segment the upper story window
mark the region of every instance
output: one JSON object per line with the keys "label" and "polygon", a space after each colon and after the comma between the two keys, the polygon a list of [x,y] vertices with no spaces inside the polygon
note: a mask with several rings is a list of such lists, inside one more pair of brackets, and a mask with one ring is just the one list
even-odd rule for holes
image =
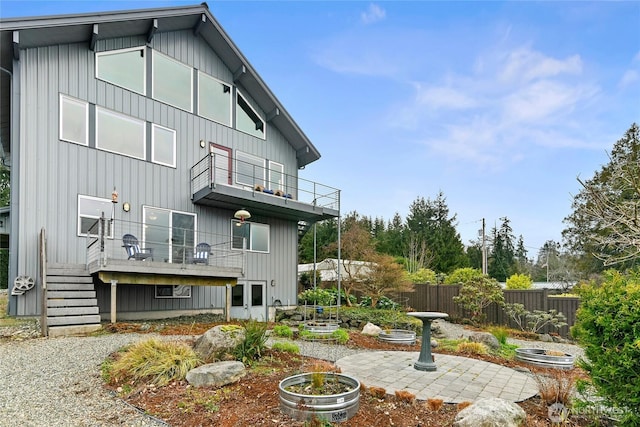
{"label": "upper story window", "polygon": [[192,112],[193,108],[193,73],[192,68],[156,51],[153,51],[152,80],[152,97],[160,101],[181,109]]}
{"label": "upper story window", "polygon": [[103,150],[141,159],[145,161],[146,155],[146,126],[144,121],[140,120],[118,113],[98,107],[96,107],[96,147]]}
{"label": "upper story window", "polygon": [[245,185],[253,188],[257,185],[264,186],[265,176],[265,160],[260,158],[240,151],[236,151],[236,165],[235,170],[236,180],[236,184]]}
{"label": "upper story window", "polygon": [[60,139],[66,141],[88,146],[88,103],[60,94],[60,116],[59,131]]}
{"label": "upper story window", "polygon": [[98,223],[100,218],[104,215],[108,220],[104,222],[105,230],[105,236],[113,239],[113,231],[111,228],[111,218],[113,206],[111,199],[106,199],[82,195],[78,195],[78,236],[85,236],[88,234],[92,236],[97,236],[99,231]]}
{"label": "upper story window", "polygon": [[236,128],[241,131],[262,139],[266,139],[265,132],[265,123],[247,101],[238,91],[237,93],[236,124]]}
{"label": "upper story window", "polygon": [[241,249],[246,248],[248,251],[269,253],[269,234],[270,230],[269,225],[250,222],[244,222],[242,223],[237,220],[232,220],[232,249]]}
{"label": "upper story window", "polygon": [[152,162],[174,167],[176,166],[176,132],[177,131],[154,124],[152,126]]}
{"label": "upper story window", "polygon": [[137,47],[137,48],[100,52],[96,53],[96,77],[100,79],[116,85],[144,95],[146,87],[146,74],[145,47]]}
{"label": "upper story window", "polygon": [[231,127],[232,96],[231,98],[231,86],[228,85],[202,72],[198,72],[198,114],[203,117]]}

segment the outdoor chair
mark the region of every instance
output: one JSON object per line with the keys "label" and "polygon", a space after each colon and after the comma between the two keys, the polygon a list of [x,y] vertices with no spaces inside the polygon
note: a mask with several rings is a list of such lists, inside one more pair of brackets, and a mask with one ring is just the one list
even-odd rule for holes
{"label": "outdoor chair", "polygon": [[195,251],[193,262],[195,264],[203,264],[208,265],[209,259],[209,255],[211,250],[211,246],[207,243],[202,242],[197,245]]}
{"label": "outdoor chair", "polygon": [[150,257],[153,262],[153,248],[140,248],[139,242],[137,238],[131,234],[125,234],[123,237],[123,246],[128,254],[128,259],[141,260],[145,260]]}

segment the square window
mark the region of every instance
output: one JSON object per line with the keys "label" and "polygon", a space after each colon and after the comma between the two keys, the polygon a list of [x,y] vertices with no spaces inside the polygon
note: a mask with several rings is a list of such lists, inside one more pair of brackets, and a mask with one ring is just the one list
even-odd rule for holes
{"label": "square window", "polygon": [[245,185],[252,188],[258,185],[264,186],[265,176],[265,160],[249,154],[238,151],[236,153],[236,166],[235,170],[236,180],[236,184]]}
{"label": "square window", "polygon": [[269,253],[270,230],[269,225],[250,222],[241,223],[237,220],[232,220],[232,249],[243,250],[243,244],[246,244],[246,249],[253,252]]}
{"label": "square window", "polygon": [[97,237],[99,234],[99,221],[103,214],[106,220],[104,223],[106,237],[113,238],[113,231],[111,228],[111,220],[113,205],[111,199],[106,199],[82,195],[78,195],[78,236],[86,236],[88,235]]}

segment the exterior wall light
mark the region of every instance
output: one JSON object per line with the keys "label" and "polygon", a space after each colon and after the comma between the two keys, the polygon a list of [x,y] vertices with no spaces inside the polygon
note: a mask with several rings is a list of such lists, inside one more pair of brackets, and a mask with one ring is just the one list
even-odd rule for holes
{"label": "exterior wall light", "polygon": [[130,203],[128,202],[124,202],[123,205],[123,211],[125,212],[129,212],[130,210]]}

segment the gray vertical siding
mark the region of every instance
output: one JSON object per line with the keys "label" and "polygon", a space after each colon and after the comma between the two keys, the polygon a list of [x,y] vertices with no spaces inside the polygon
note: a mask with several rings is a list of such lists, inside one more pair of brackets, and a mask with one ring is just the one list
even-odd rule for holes
{"label": "gray vertical siding", "polygon": [[[197,213],[199,231],[230,235],[232,211],[195,206],[191,201],[189,169],[208,152],[198,144],[201,139],[233,148],[253,154],[285,165],[285,173],[297,176],[296,153],[279,131],[267,124],[267,140],[262,140],[102,81],[95,79],[95,54],[83,43],[22,50],[20,60],[20,118],[20,146],[17,201],[20,208],[17,273],[38,277],[38,234],[41,227],[47,230],[49,263],[85,263],[85,239],[77,236],[77,194],[108,198],[115,185],[122,201],[132,204],[129,214],[116,208],[116,220],[141,221],[143,205]],[[176,169],[59,140],[59,97],[61,93],[134,117],[174,129],[177,133]],[[268,290],[269,299],[296,300],[297,227],[295,222],[253,217],[258,222],[270,224],[271,254],[249,253],[247,280],[275,281],[276,286]],[[203,40],[186,31],[156,34],[151,44],[153,48],[232,85],[232,73]],[[222,288],[193,288],[191,299],[153,299],[153,287],[121,287],[118,291],[118,311],[134,311],[179,309],[200,309],[224,306],[224,293]],[[41,308],[40,293],[35,291],[17,298],[17,315],[37,315]],[[146,45],[142,36],[98,41],[95,51],[101,51]],[[108,287],[98,285],[101,312],[108,310]],[[257,110],[264,119],[265,112]]]}

